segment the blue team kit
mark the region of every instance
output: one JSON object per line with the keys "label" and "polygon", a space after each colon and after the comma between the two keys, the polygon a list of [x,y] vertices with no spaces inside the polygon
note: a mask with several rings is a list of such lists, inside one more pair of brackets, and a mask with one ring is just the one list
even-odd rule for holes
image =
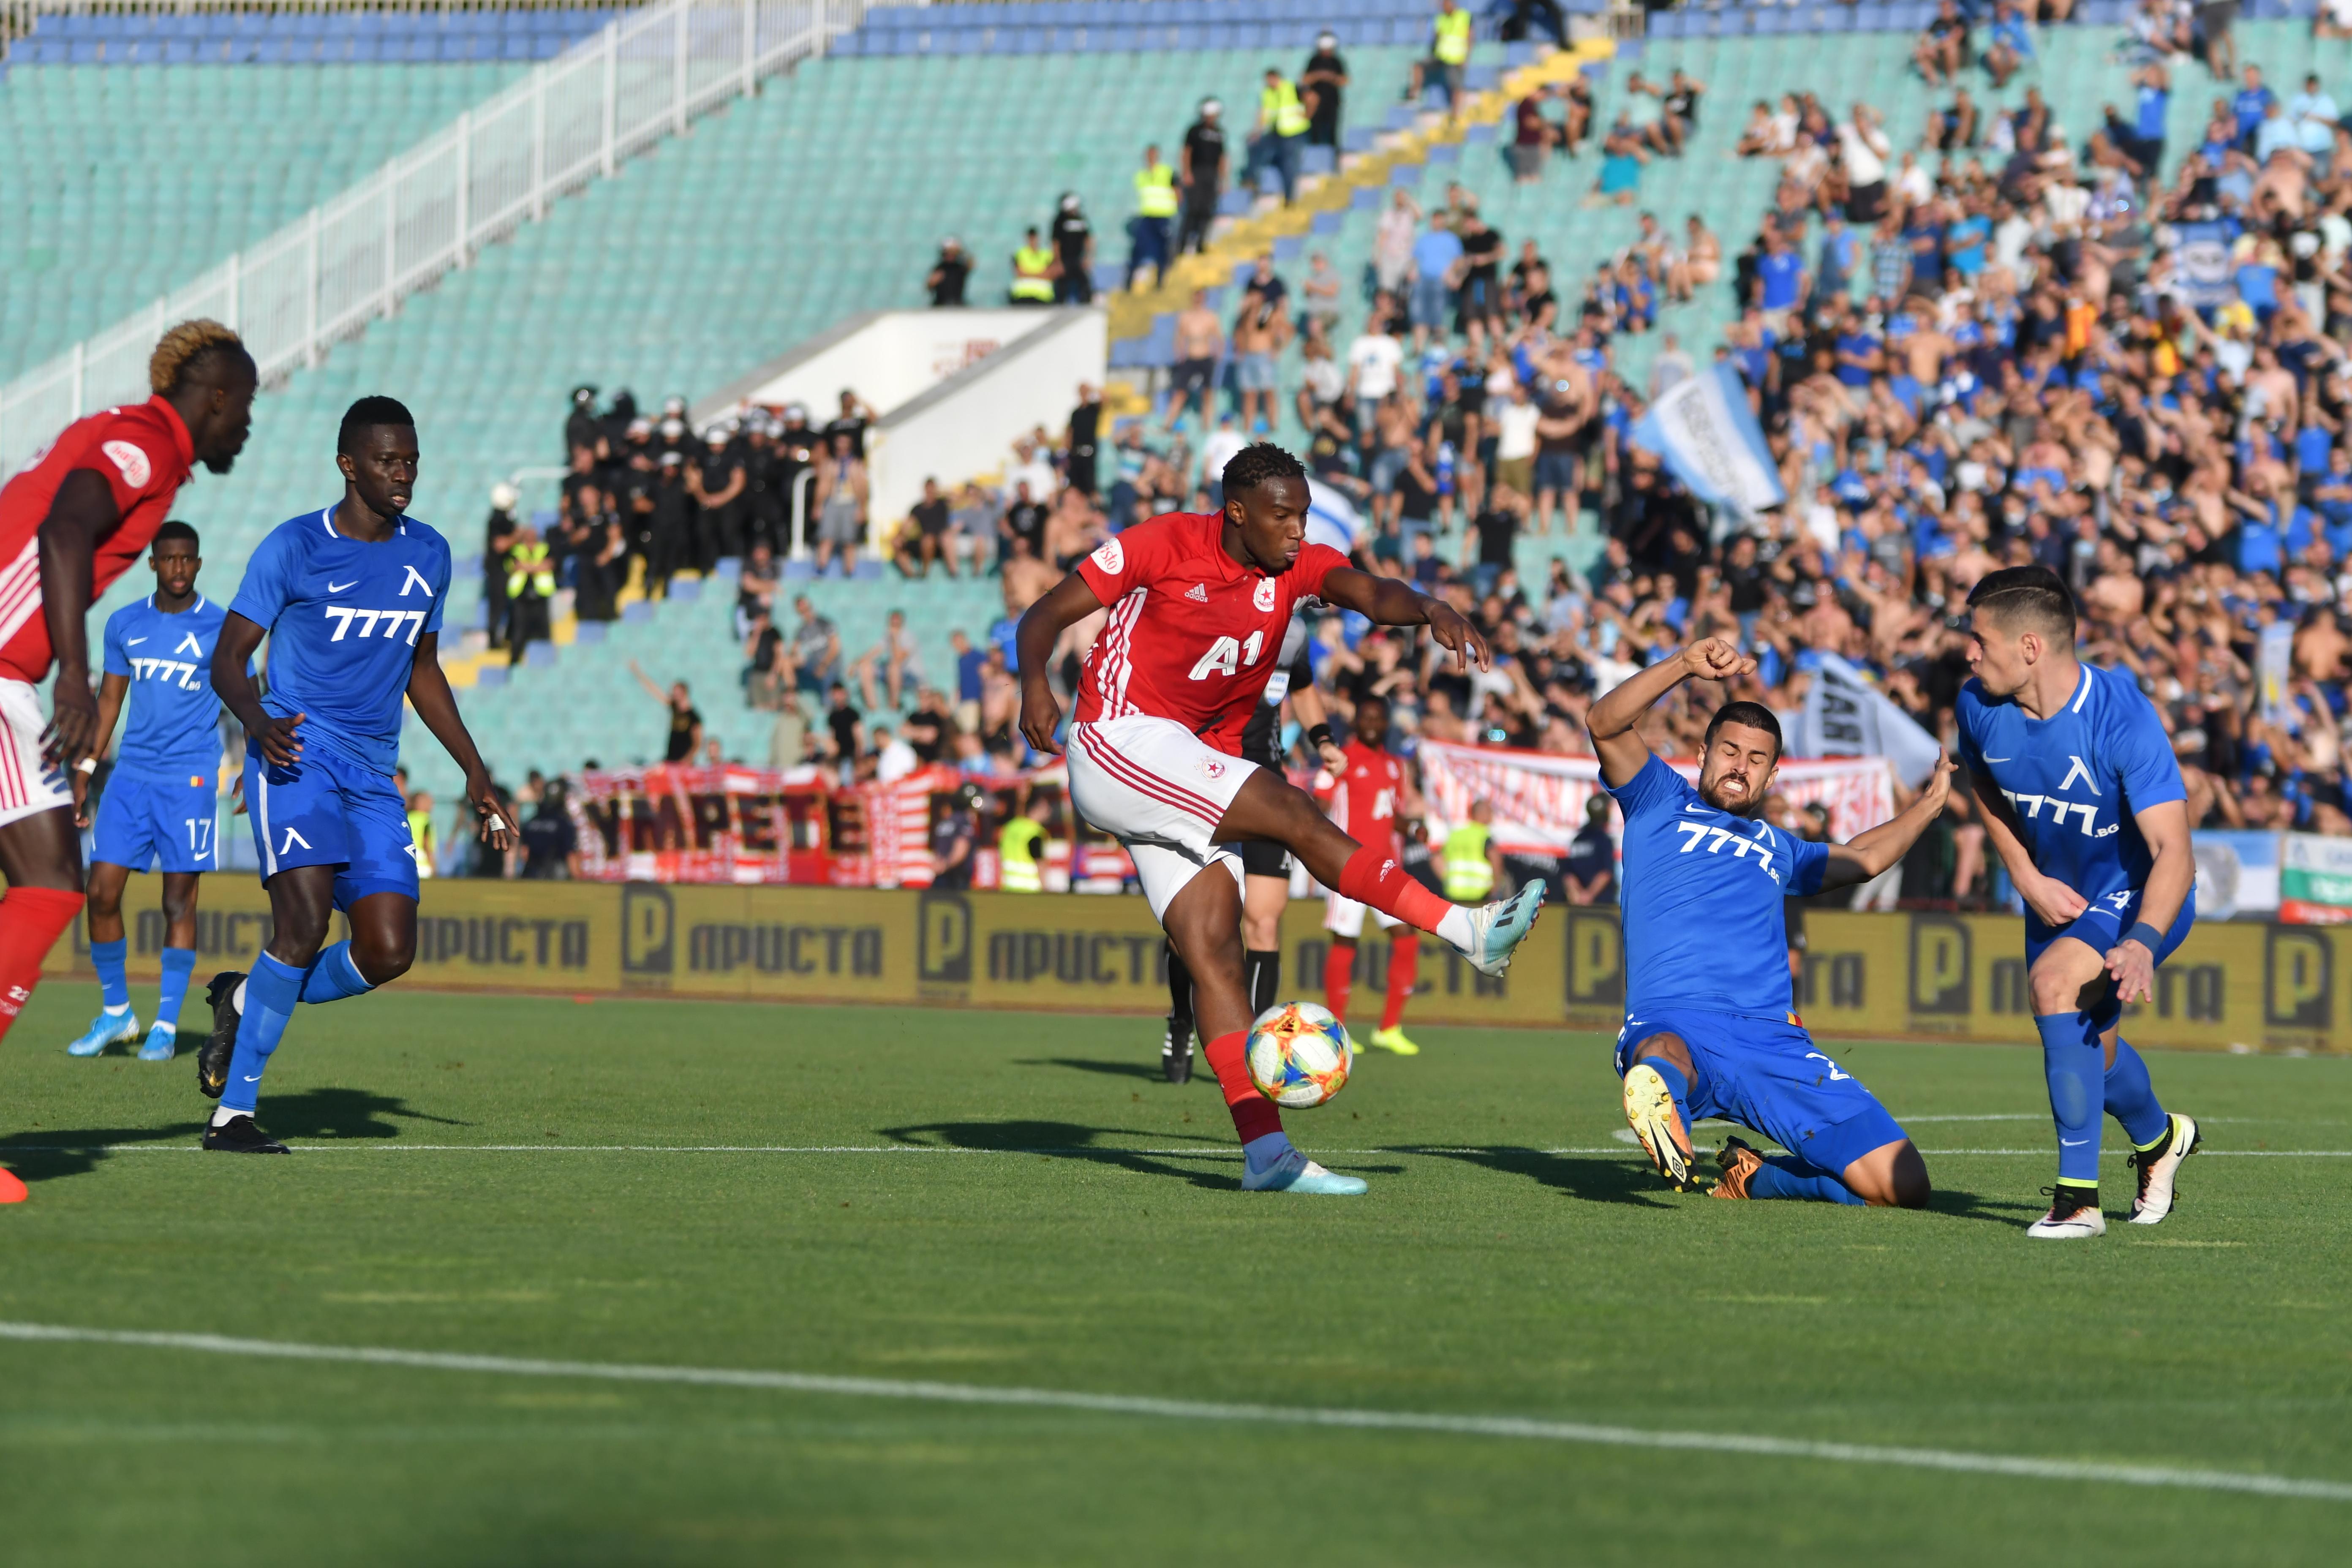
{"label": "blue team kit", "polygon": [[[2024,846],[2037,869],[2078,891],[2090,907],[2066,927],[2050,928],[2029,908],[2025,915],[2029,965],[2054,941],[2070,935],[2104,954],[2135,925],[2152,858],[2135,816],[2148,806],[2186,799],[2181,774],[2159,718],[2131,674],[2084,665],[2072,700],[2048,721],[2035,721],[2014,703],[1992,701],[1973,679],[1962,686],[1956,705],[1958,757],[1974,775],[1990,779],[2012,808]],[[2154,954],[2158,963],[2179,947],[2194,923],[2194,898],[2186,901]],[[2103,1016],[2111,1024],[2121,1006],[2111,1001]]]}
{"label": "blue team kit", "polygon": [[1628,969],[1627,1019],[1615,1055],[1622,1078],[1640,1040],[1664,1031],[1683,1039],[1697,1071],[1690,1087],[1689,1113],[1738,1121],[1830,1172],[1906,1134],[1866,1089],[1818,1047],[1794,1020],[1782,900],[1821,890],[1828,848],[1708,805],[1670,765],[1653,755],[1630,782],[1610,789],[1623,813],[1623,945]]}
{"label": "blue team kit", "polygon": [[218,868],[215,829],[221,748],[217,726],[219,703],[209,677],[212,655],[227,612],[199,595],[190,608],[175,614],[157,609],[152,595],[113,612],[105,624],[102,640],[102,671],[127,679],[122,742],[94,817],[92,859],[142,872],[203,873]]}
{"label": "blue team kit", "polygon": [[279,717],[305,715],[297,734],[303,754],[290,768],[266,764],[257,747],[247,748],[245,794],[265,882],[281,869],[310,865],[336,865],[335,900],[339,909],[372,893],[393,890],[416,899],[420,881],[404,803],[394,784],[406,691],[419,637],[439,632],[452,563],[446,542],[435,530],[404,516],[390,539],[373,544],[352,539],[336,530],[330,508],[290,520],[275,529],[256,552],[230,609],[270,631],[266,710]]}

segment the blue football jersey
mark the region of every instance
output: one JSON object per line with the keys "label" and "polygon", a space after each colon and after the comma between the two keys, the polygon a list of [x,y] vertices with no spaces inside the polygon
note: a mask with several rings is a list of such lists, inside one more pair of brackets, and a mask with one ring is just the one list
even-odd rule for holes
{"label": "blue football jersey", "polygon": [[2034,866],[2093,902],[2144,887],[2152,858],[2134,816],[2141,808],[2186,798],[2182,777],[2161,721],[2130,673],[2084,665],[2072,700],[2047,721],[2034,721],[2011,700],[1990,699],[1973,678],[1962,686],[1956,703],[1958,757],[1974,775],[1990,778],[2010,804]]}
{"label": "blue football jersey", "polygon": [[127,678],[123,729],[117,765],[133,773],[159,778],[215,773],[222,753],[217,726],[220,702],[210,683],[210,663],[226,611],[199,595],[188,610],[170,615],[156,608],[152,595],[116,610],[106,621],[102,639],[103,673]]}
{"label": "blue football jersey", "polygon": [[1674,1006],[1785,1018],[1792,1006],[1783,899],[1819,891],[1829,855],[1826,847],[1712,806],[1675,771],[1654,755],[1631,782],[1610,791],[1623,812],[1622,919],[1628,980],[1626,1005],[1629,1016]]}
{"label": "blue football jersey", "polygon": [[278,716],[307,715],[299,734],[306,746],[324,744],[387,776],[397,764],[404,697],[419,637],[439,631],[452,563],[447,543],[435,530],[403,517],[390,539],[372,544],[343,536],[332,524],[332,507],[280,523],[257,549],[230,610],[268,629],[267,710]]}

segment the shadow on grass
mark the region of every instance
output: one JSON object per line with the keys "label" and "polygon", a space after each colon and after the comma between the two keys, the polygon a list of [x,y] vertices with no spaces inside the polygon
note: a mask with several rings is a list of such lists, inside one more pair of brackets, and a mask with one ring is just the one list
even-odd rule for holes
{"label": "shadow on grass", "polygon": [[1147,1062],[1100,1060],[1064,1058],[1021,1058],[1014,1065],[1026,1066],[1053,1066],[1099,1075],[1143,1079],[1161,1082],[1166,1081],[1163,1070],[1156,1060]]}
{"label": "shadow on grass", "polygon": [[[268,1100],[261,1120],[273,1136],[291,1140],[393,1139],[402,1135],[399,1121],[459,1127],[471,1124],[413,1110],[399,1097],[348,1088],[321,1088]],[[125,1146],[198,1142],[209,1118],[137,1128],[32,1129],[0,1142],[0,1160],[29,1184],[87,1173]]]}
{"label": "shadow on grass", "polygon": [[2021,1230],[2046,1213],[2044,1205],[1990,1199],[1962,1189],[1937,1186],[1933,1190],[1926,1210],[1946,1216],[1996,1224]]}
{"label": "shadow on grass", "polygon": [[[1013,1120],[997,1121],[958,1121],[880,1129],[880,1135],[902,1142],[974,1150],[1032,1153],[1041,1157],[1114,1166],[1139,1173],[1177,1179],[1205,1190],[1238,1190],[1242,1163],[1230,1137],[1103,1128],[1050,1121]],[[1097,1141],[1111,1137],[1150,1138],[1163,1145],[1171,1139],[1201,1143],[1201,1154],[1214,1162],[1205,1169],[1173,1163],[1164,1150],[1148,1152],[1103,1144]],[[1394,1173],[1397,1167],[1349,1164],[1350,1172]]]}
{"label": "shadow on grass", "polygon": [[1551,1154],[1535,1149],[1505,1146],[1487,1148],[1441,1147],[1402,1148],[1398,1152],[1458,1161],[1506,1174],[1527,1177],[1578,1200],[1654,1208],[1672,1208],[1658,1178],[1646,1165],[1621,1158]]}

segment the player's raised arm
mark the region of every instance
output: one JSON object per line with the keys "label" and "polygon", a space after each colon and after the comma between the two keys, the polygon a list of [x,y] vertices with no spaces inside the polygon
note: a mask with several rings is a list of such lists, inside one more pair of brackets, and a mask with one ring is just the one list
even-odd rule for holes
{"label": "player's raised arm", "polygon": [[1376,624],[1399,626],[1427,626],[1439,645],[1456,654],[1459,668],[1465,672],[1474,659],[1482,672],[1491,668],[1491,656],[1486,642],[1465,618],[1444,602],[1420,593],[1402,580],[1373,575],[1352,568],[1335,567],[1324,576],[1317,595],[1338,607],[1353,610]]}
{"label": "player's raised arm", "polygon": [[1887,822],[1856,836],[1850,843],[1829,845],[1822,880],[1823,889],[1852,886],[1870,880],[1897,864],[1947,805],[1955,763],[1940,750],[1937,762],[1916,801]]}
{"label": "player's raised arm", "polygon": [[405,696],[422,721],[465,773],[467,795],[480,818],[479,836],[501,852],[519,838],[519,829],[498,797],[488,770],[464,722],[437,658],[437,630],[419,635]]}
{"label": "player's raised arm", "polygon": [[1056,734],[1062,716],[1047,679],[1051,655],[1065,629],[1104,607],[1104,602],[1084,575],[1075,570],[1025,611],[1015,634],[1022,698],[1020,730],[1031,747],[1043,754],[1057,754]]}
{"label": "player's raised arm", "polygon": [[1652,754],[1637,731],[1641,721],[1654,704],[1684,680],[1695,677],[1724,680],[1754,672],[1758,665],[1726,638],[1704,638],[1631,676],[1593,704],[1588,711],[1587,726],[1606,782],[1614,788],[1630,783],[1641,771]]}

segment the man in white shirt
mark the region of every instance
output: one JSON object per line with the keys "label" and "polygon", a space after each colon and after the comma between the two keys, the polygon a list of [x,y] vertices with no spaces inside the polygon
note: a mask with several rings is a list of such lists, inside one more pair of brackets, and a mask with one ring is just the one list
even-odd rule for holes
{"label": "man in white shirt", "polygon": [[2340,112],[2334,98],[2324,90],[2317,74],[2310,74],[2305,79],[2304,90],[2287,100],[2286,117],[2294,128],[2298,144],[2304,152],[2324,160],[2332,153]]}
{"label": "man in white shirt", "polygon": [[1355,398],[1358,428],[1368,428],[1381,402],[1397,390],[1404,353],[1383,315],[1377,313],[1367,321],[1366,331],[1358,336],[1349,350],[1348,384]]}
{"label": "man in white shirt", "polygon": [[1217,426],[1205,440],[1202,447],[1202,475],[1206,483],[1217,485],[1225,467],[1247,444],[1236,427],[1236,417],[1231,411],[1220,416]]}
{"label": "man in white shirt", "polygon": [[1496,454],[1496,482],[1498,487],[1508,487],[1524,495],[1534,494],[1533,468],[1538,444],[1537,427],[1542,410],[1532,401],[1526,384],[1514,377],[1507,399],[1494,411],[1498,440]]}

